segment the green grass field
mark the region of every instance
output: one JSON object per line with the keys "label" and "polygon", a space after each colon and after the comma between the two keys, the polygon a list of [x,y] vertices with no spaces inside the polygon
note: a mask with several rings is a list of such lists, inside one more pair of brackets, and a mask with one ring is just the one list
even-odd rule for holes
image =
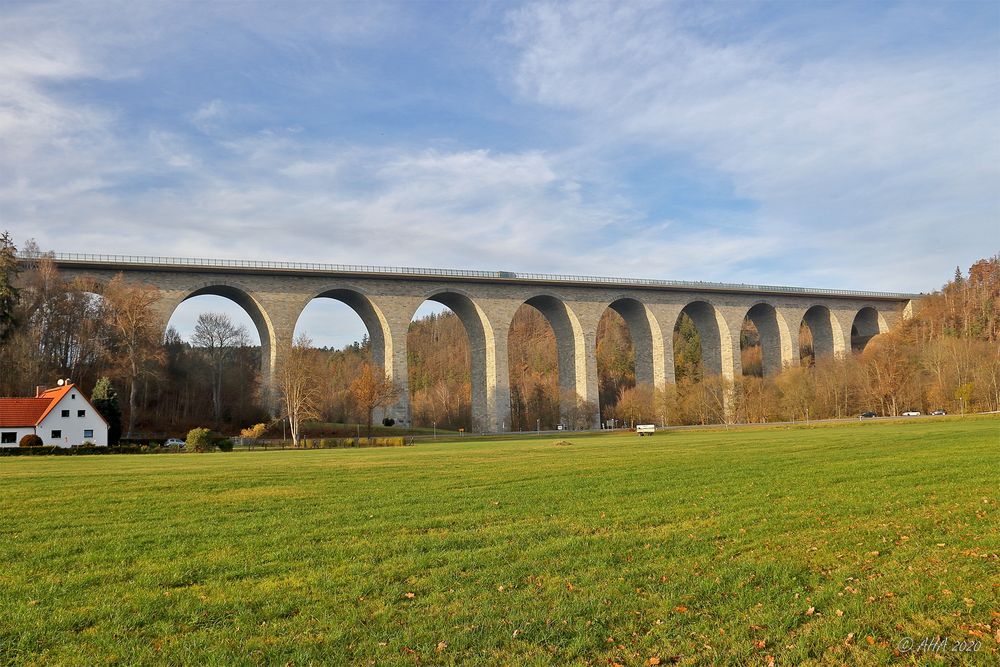
{"label": "green grass field", "polygon": [[975,653],[939,652],[934,664],[997,664],[1000,630],[1000,420],[979,418],[795,428],[588,437],[564,446],[545,440],[422,444],[408,448],[0,459],[0,664],[362,664],[593,665],[688,664],[880,664],[933,661],[929,654],[893,654],[904,637],[981,641]]}

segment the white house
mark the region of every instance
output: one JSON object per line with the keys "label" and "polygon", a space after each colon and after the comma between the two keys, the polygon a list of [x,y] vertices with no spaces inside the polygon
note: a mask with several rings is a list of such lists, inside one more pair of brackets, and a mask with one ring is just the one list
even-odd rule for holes
{"label": "white house", "polygon": [[0,398],[0,447],[18,447],[22,436],[29,434],[37,434],[45,445],[69,447],[86,442],[102,446],[108,446],[108,424],[81,391],[73,384],[68,382],[62,386],[47,390],[37,390],[35,398]]}

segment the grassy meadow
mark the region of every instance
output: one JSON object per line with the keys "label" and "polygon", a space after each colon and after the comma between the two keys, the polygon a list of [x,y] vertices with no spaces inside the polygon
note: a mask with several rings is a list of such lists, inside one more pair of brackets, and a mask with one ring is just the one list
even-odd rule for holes
{"label": "grassy meadow", "polygon": [[[580,665],[715,664],[766,665],[997,664],[1000,658],[1000,419],[946,418],[815,427],[669,432],[647,438],[625,435],[520,440],[425,443],[405,448],[0,459],[0,664],[109,664]],[[935,654],[899,652],[901,640],[946,637],[949,649]],[[952,653],[956,640],[980,642],[975,652]]]}

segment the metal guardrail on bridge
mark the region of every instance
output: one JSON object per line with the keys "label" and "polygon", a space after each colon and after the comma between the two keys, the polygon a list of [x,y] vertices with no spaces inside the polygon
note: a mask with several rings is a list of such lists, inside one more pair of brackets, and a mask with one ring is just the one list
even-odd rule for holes
{"label": "metal guardrail on bridge", "polygon": [[369,274],[375,276],[445,277],[490,280],[580,283],[615,286],[660,287],[679,289],[712,290],[834,296],[841,297],[863,297],[897,299],[918,298],[919,294],[749,284],[608,277],[498,271],[332,264],[257,260],[184,258],[172,257],[51,252],[29,255],[19,252],[18,259],[29,260],[45,257],[64,263],[176,267],[331,273]]}

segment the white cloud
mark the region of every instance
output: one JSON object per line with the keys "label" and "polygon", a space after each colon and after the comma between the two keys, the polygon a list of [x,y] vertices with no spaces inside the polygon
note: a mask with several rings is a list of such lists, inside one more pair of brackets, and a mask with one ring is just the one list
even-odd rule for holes
{"label": "white cloud", "polygon": [[800,37],[730,33],[716,25],[705,31],[704,16],[676,12],[673,5],[586,3],[534,4],[511,14],[509,37],[520,53],[514,79],[525,98],[577,114],[587,142],[599,153],[617,144],[687,154],[701,167],[730,176],[735,194],[755,203],[759,209],[747,221],[786,256],[806,254],[813,259],[792,270],[797,279],[831,278],[830,265],[840,265],[839,285],[926,288],[927,276],[942,275],[941,262],[978,256],[996,246],[1000,161],[999,62],[973,54],[933,51],[897,58],[842,52],[806,60]]}
{"label": "white cloud", "polygon": [[219,99],[214,99],[200,106],[190,117],[191,121],[197,128],[203,132],[208,133],[219,123],[226,120],[229,115],[228,109],[223,101]]}

